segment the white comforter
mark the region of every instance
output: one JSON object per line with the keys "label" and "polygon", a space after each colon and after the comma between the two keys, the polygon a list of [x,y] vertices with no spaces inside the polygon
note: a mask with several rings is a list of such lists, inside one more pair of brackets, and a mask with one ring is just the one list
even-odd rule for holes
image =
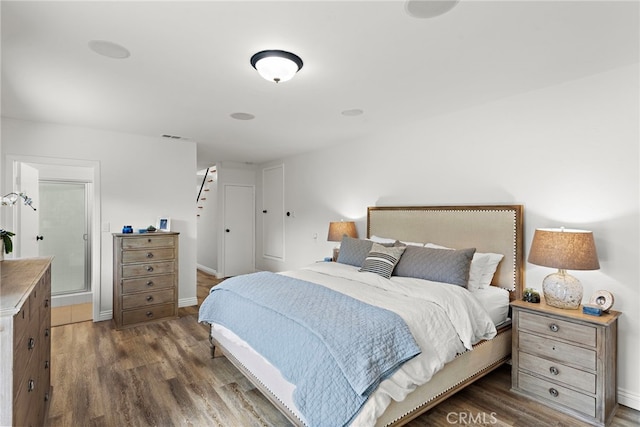
{"label": "white comforter", "polygon": [[479,341],[493,338],[496,334],[496,329],[490,317],[470,292],[459,286],[410,278],[394,276],[389,280],[372,273],[359,272],[357,267],[336,263],[317,263],[300,270],[282,273],[289,276],[316,283],[341,292],[369,304],[385,308],[398,314],[405,320],[421,349],[422,353],[405,364],[389,378],[383,381],[365,405],[353,424],[357,426],[372,426],[384,411],[392,399],[401,401],[418,386],[424,384],[447,363]]}

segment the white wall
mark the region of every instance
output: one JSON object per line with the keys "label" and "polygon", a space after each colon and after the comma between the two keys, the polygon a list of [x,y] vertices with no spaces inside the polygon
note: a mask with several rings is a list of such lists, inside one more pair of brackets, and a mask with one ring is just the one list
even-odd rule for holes
{"label": "white wall", "polygon": [[[640,346],[640,237],[639,68],[635,65],[439,117],[408,122],[404,127],[340,147],[339,157],[330,149],[274,161],[285,164],[285,210],[295,210],[297,216],[286,220],[285,262],[268,261],[256,254],[257,269],[287,270],[311,263],[331,254],[332,243],[326,242],[328,222],[342,219],[356,220],[360,235],[365,236],[366,208],[373,205],[525,204],[525,247],[527,256],[534,228],[563,226],[589,229],[594,232],[601,267],[599,271],[570,272],[582,281],[586,300],[595,290],[606,289],[615,295],[614,309],[624,312],[619,321],[618,367],[618,396],[620,403],[640,410],[640,369],[637,362]],[[542,279],[554,270],[527,264],[526,285],[540,289]],[[258,219],[256,248],[261,248],[262,224]]]}
{"label": "white wall", "polygon": [[100,320],[110,319],[112,307],[112,232],[121,232],[123,224],[131,225],[135,228],[144,228],[155,223],[158,216],[171,217],[171,230],[180,232],[179,281],[179,304],[183,306],[197,304],[196,289],[196,220],[194,212],[193,182],[196,171],[196,143],[185,141],[167,141],[160,137],[155,138],[129,134],[16,120],[2,117],[2,166],[7,155],[33,156],[97,161],[100,163],[102,208],[101,217],[102,225],[109,222],[110,230],[101,232],[100,311]]}

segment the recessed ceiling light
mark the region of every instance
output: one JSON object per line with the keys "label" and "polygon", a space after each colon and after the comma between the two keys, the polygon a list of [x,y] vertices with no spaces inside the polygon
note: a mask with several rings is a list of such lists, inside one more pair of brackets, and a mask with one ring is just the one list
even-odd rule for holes
{"label": "recessed ceiling light", "polygon": [[459,0],[407,0],[405,3],[405,11],[411,16],[417,18],[433,18],[444,14],[448,12],[459,3]]}
{"label": "recessed ceiling light", "polygon": [[252,120],[256,117],[252,114],[248,113],[237,112],[235,113],[230,114],[231,117],[238,120]]}
{"label": "recessed ceiling light", "polygon": [[122,46],[115,43],[109,41],[99,40],[92,40],[88,42],[89,48],[96,53],[103,56],[116,59],[123,59],[128,58],[130,54],[129,50]]}
{"label": "recessed ceiling light", "polygon": [[365,112],[361,109],[348,109],[350,110],[345,110],[341,112],[342,115],[351,117],[356,116],[362,115]]}

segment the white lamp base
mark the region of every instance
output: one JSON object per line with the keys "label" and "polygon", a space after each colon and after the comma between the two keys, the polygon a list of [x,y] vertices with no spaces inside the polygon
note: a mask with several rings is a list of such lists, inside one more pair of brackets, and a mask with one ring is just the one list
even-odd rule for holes
{"label": "white lamp base", "polygon": [[573,276],[567,274],[565,270],[559,270],[558,272],[548,275],[543,281],[543,293],[546,303],[551,306],[564,309],[578,309],[582,301],[583,293],[583,288],[579,280]]}

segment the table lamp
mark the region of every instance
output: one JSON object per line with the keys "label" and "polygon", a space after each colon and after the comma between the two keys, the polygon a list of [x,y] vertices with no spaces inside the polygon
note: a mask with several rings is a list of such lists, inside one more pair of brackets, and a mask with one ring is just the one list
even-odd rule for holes
{"label": "table lamp", "polygon": [[543,294],[547,304],[554,307],[566,309],[578,309],[581,303],[583,295],[583,287],[578,279],[568,274],[566,270],[595,270],[600,268],[592,231],[558,228],[560,229],[548,229],[544,228],[535,230],[528,259],[529,263],[547,267],[557,268],[559,272],[548,275],[543,281]]}
{"label": "table lamp", "polygon": [[[347,237],[357,238],[358,236],[355,224],[353,221],[343,221],[339,222],[330,222],[327,241],[341,242],[344,235],[349,236]],[[334,262],[336,261],[339,253],[339,243],[333,250],[333,256],[332,258]]]}

